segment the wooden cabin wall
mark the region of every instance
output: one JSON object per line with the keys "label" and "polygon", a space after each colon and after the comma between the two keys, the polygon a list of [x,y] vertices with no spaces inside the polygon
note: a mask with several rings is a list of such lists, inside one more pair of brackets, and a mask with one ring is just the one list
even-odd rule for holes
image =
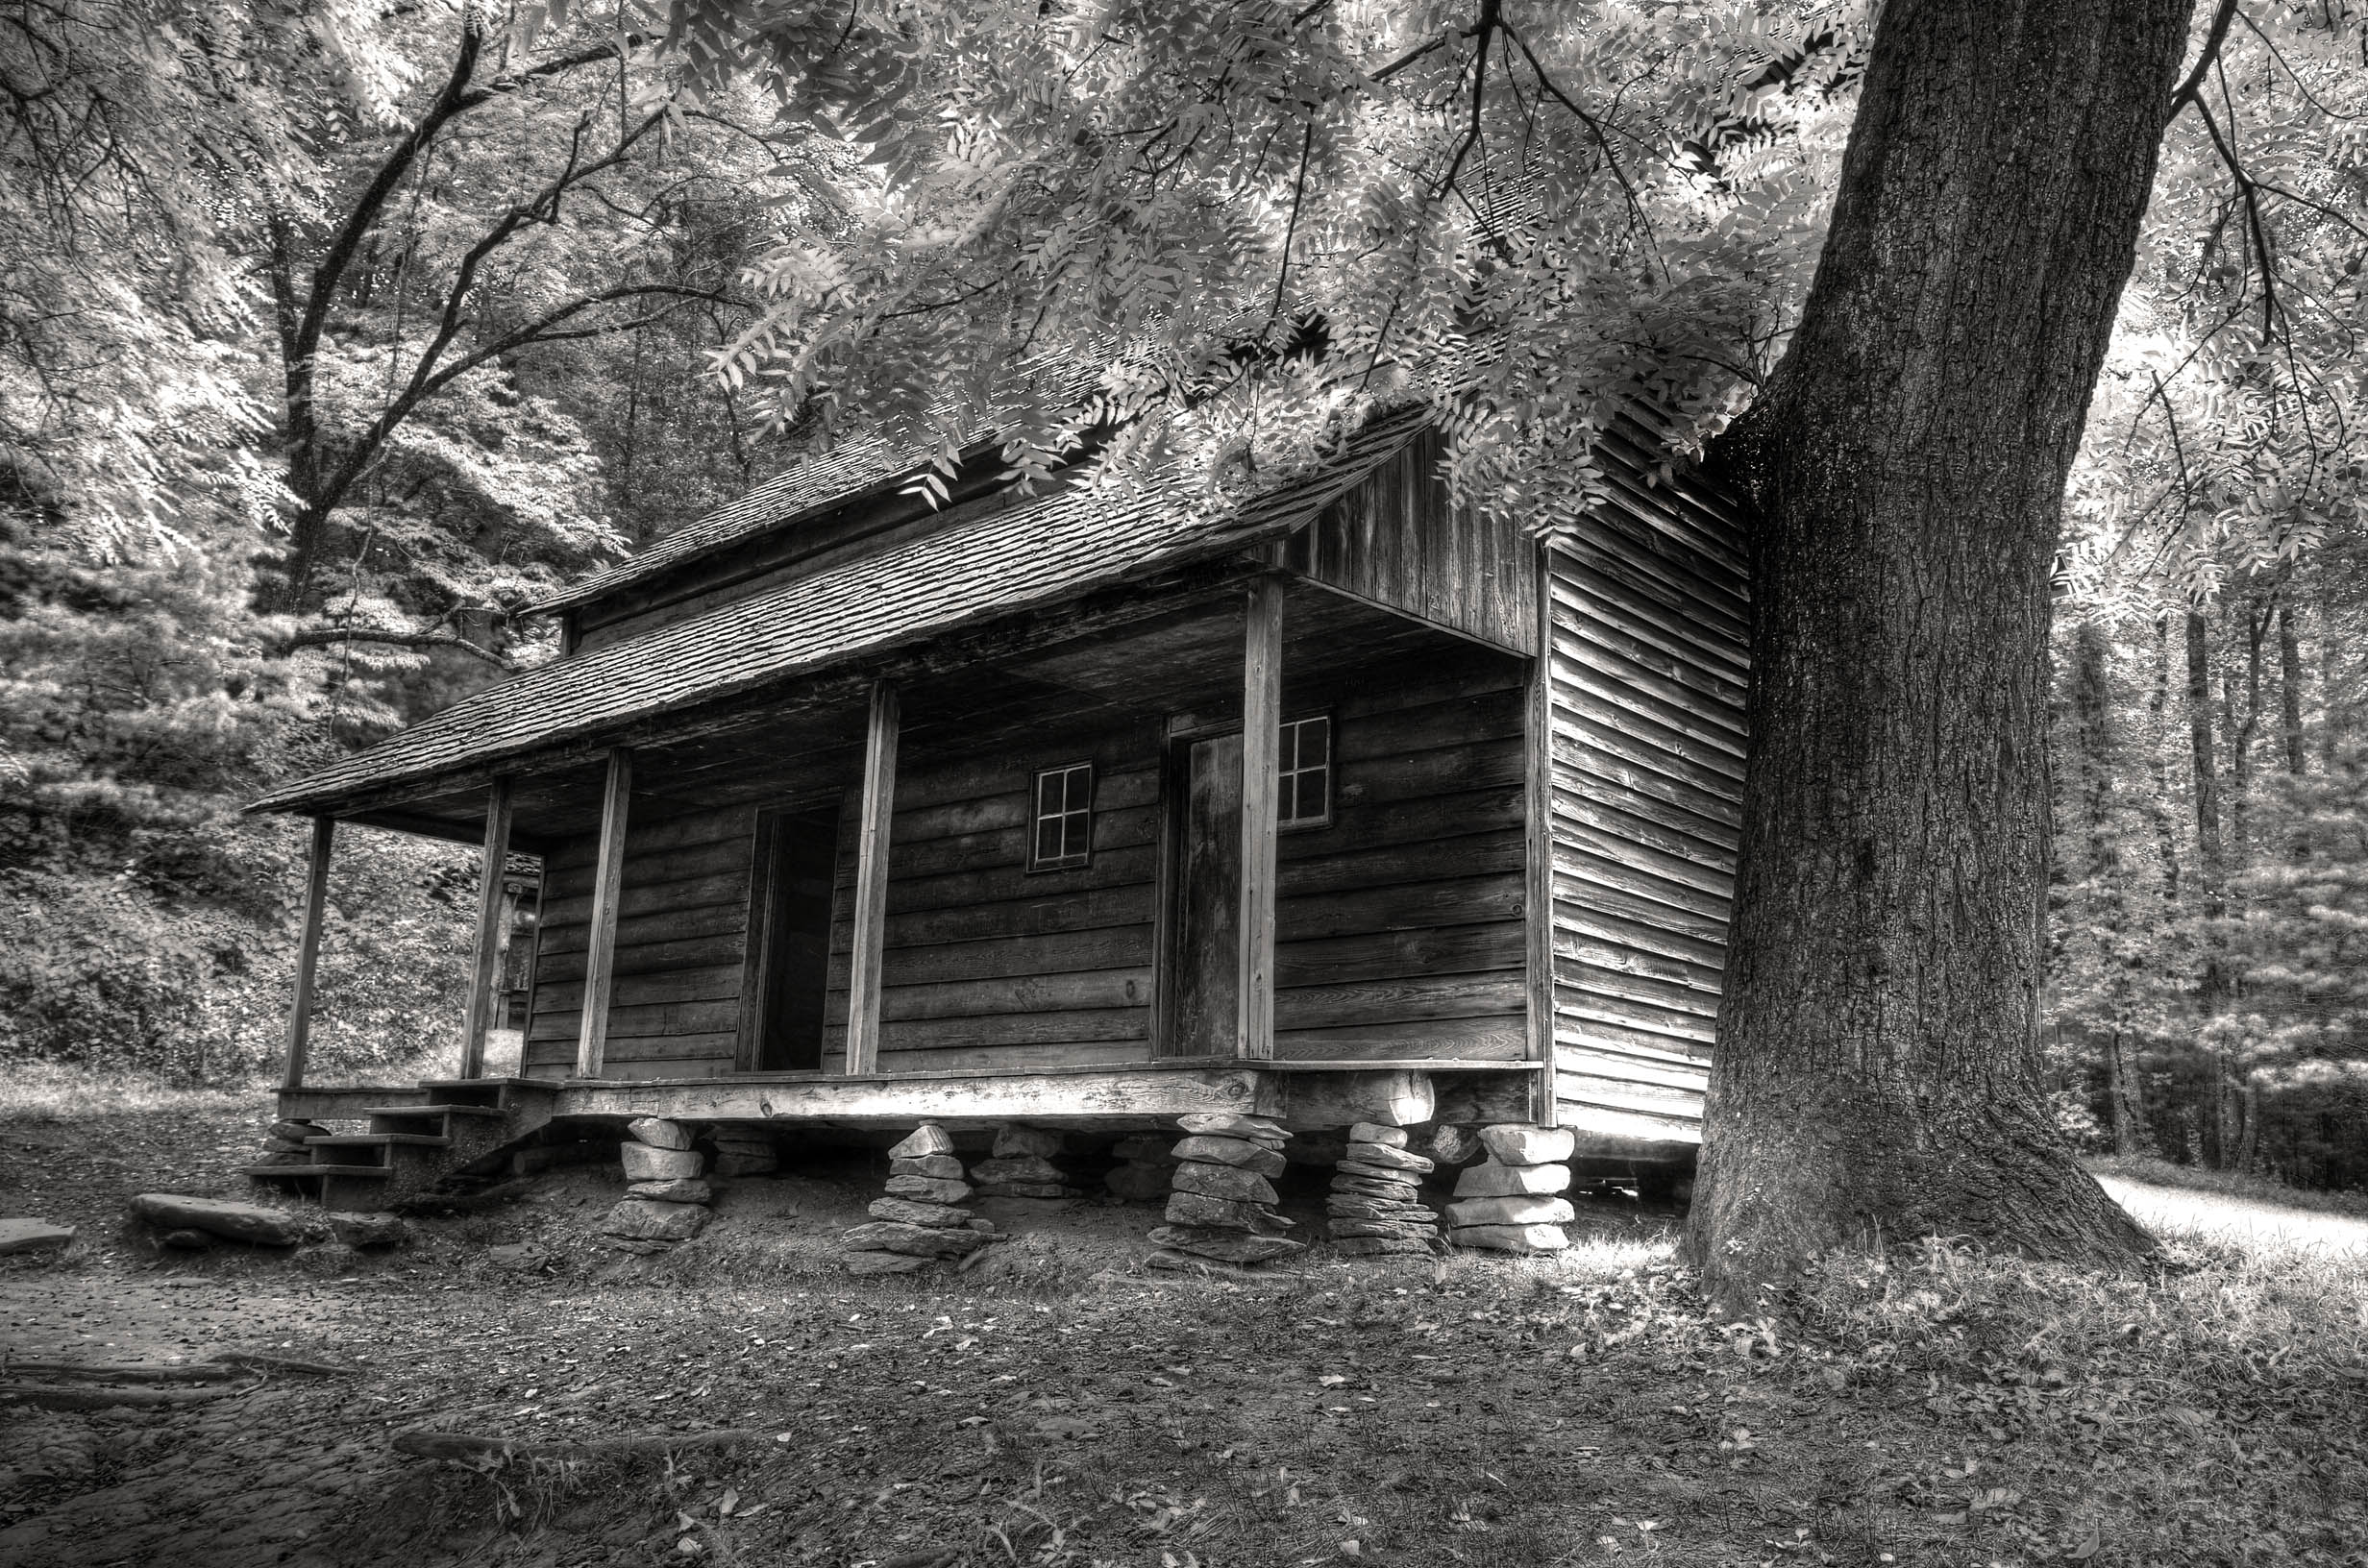
{"label": "wooden cabin wall", "polygon": [[1565,1124],[1633,1137],[1697,1141],[1733,892],[1745,741],[1743,705],[1748,666],[1747,541],[1738,513],[1708,490],[1647,486],[1635,477],[1648,455],[1639,440],[1613,453],[1613,501],[1546,551],[1549,625],[1557,1102]]}
{"label": "wooden cabin wall", "polygon": [[1523,670],[1519,661],[1475,649],[1444,649],[1420,660],[1378,668],[1330,693],[1295,688],[1285,667],[1285,711],[1290,718],[1323,710],[1333,714],[1337,766],[1333,823],[1280,835],[1274,1054],[1284,1060],[1391,1059],[1517,1060],[1524,1053],[1523,793]]}
{"label": "wooden cabin wall", "polygon": [[[904,1072],[1143,1061],[1150,1056],[1162,723],[1147,719],[1058,733],[1025,727],[970,756],[900,767],[891,834],[882,975],[879,1071]],[[1097,767],[1092,860],[1082,869],[1028,871],[1029,797],[1036,770],[1090,760]],[[844,1071],[856,813],[843,813],[823,1070]]]}
{"label": "wooden cabin wall", "polygon": [[[611,1078],[697,1077],[729,1072],[735,1060],[750,877],[754,845],[754,814],[746,806],[629,820],[615,950],[615,979],[602,1075]],[[597,837],[585,836],[554,847],[546,858],[546,886],[524,1072],[530,1076],[563,1077],[572,1073],[576,1058],[597,848]]]}
{"label": "wooden cabin wall", "polygon": [[1452,505],[1438,467],[1443,449],[1439,431],[1426,429],[1367,479],[1272,550],[1276,563],[1315,580],[1524,654],[1536,647],[1536,545],[1512,520],[1486,521],[1465,506]]}

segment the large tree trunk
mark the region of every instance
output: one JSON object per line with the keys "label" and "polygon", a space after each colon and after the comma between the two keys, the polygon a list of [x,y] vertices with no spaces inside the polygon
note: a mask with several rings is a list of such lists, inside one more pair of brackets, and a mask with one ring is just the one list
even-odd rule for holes
{"label": "large tree trunk", "polygon": [[2049,585],[2064,487],[2133,255],[2186,31],[2191,0],[1892,0],[1881,13],[1819,270],[1788,353],[1724,453],[1756,503],[1749,763],[1735,912],[1689,1250],[1714,1300],[1741,1311],[1824,1250],[1948,1234],[2063,1260],[2130,1257],[2151,1242],[2079,1166],[2038,1092],[2036,1030],[2047,842],[2045,718]]}

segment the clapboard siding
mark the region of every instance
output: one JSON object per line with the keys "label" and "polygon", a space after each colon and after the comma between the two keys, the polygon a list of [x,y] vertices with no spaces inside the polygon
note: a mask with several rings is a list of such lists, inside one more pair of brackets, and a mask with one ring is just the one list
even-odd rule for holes
{"label": "clapboard siding", "polygon": [[1449,1058],[1506,1061],[1522,1055],[1525,967],[1523,922],[1523,673],[1516,661],[1475,650],[1468,656],[1383,669],[1338,694],[1290,692],[1287,707],[1299,713],[1321,707],[1334,715],[1338,770],[1332,824],[1283,834],[1279,839],[1274,1054],[1285,1060]]}
{"label": "clapboard siding", "polygon": [[[752,809],[735,807],[640,820],[629,817],[615,949],[615,970],[603,1073],[609,1078],[697,1076],[730,1071],[735,1059],[754,827]],[[524,1070],[534,1076],[564,1076],[573,1070],[579,1032],[598,839],[586,836],[553,845],[546,859],[546,886]]]}
{"label": "clapboard siding", "polygon": [[1536,645],[1535,547],[1511,517],[1486,518],[1468,506],[1453,504],[1440,469],[1443,442],[1436,430],[1426,430],[1384,463],[1367,479],[1281,544],[1273,558],[1310,578],[1522,653]]}
{"label": "clapboard siding", "polygon": [[[992,1066],[1021,1067],[1149,1059],[1163,726],[1146,719],[1048,735],[1034,726],[1004,749],[986,747],[962,758],[916,761],[900,771],[890,837],[878,1065],[884,1071],[925,1071]],[[1096,765],[1093,859],[1084,869],[1031,873],[1026,867],[1030,793],[1037,769],[1088,760]],[[855,841],[849,813],[842,832],[826,1017],[824,1071],[844,1068]]]}
{"label": "clapboard siding", "polygon": [[1568,1124],[1653,1139],[1696,1140],[1717,1009],[1738,842],[1748,664],[1748,540],[1736,513],[1711,486],[1689,484],[1687,496],[1641,478],[1656,459],[1635,431],[1618,431],[1606,447],[1611,499],[1545,551],[1549,695],[1556,1099]]}

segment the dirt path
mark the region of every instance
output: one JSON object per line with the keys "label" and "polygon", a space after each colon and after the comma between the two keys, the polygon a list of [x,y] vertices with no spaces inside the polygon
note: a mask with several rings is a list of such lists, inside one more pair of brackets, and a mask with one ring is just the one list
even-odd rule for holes
{"label": "dirt path", "polygon": [[2099,1183],[2141,1223],[2161,1231],[2251,1247],[2297,1248],[2348,1253],[2368,1253],[2368,1219],[2154,1185],[2105,1174]]}

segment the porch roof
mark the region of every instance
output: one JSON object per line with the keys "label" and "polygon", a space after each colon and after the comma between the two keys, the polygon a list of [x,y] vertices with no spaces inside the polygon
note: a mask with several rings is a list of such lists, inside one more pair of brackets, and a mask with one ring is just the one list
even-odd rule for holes
{"label": "porch roof", "polygon": [[1007,510],[980,516],[676,623],[554,662],[471,696],[395,736],[252,802],[248,811],[334,813],[358,797],[580,741],[674,710],[732,697],[1013,613],[1065,602],[1103,587],[1279,536],[1309,521],[1413,439],[1430,416],[1417,407],[1378,419],[1349,439],[1332,460],[1236,505],[1211,504],[1180,475],[1160,476],[1113,492],[1075,486]]}

